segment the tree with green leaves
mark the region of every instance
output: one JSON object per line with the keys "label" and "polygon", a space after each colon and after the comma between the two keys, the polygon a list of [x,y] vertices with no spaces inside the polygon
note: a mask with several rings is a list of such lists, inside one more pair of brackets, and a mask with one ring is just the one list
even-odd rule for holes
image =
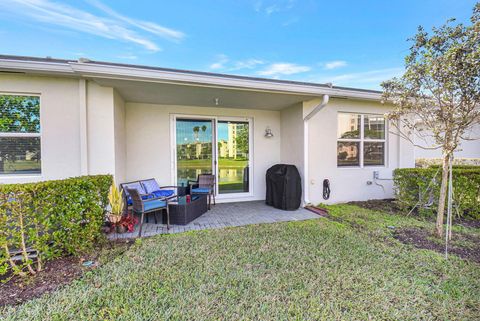
{"label": "tree with green leaves", "polygon": [[238,152],[242,153],[242,157],[248,157],[249,151],[249,135],[248,124],[238,124],[236,125],[237,129],[237,133],[235,137],[235,139],[237,150],[237,154]]}
{"label": "tree with green leaves", "polygon": [[[39,97],[31,96],[5,95],[0,95],[0,133],[40,133],[40,108]],[[33,154],[32,159],[37,159],[40,157],[39,142],[39,138],[37,138],[2,137],[0,147],[0,172],[4,170],[4,165],[6,161],[12,163],[16,161],[17,156],[22,156],[28,151]]]}
{"label": "tree with green leaves", "polygon": [[[394,103],[394,110],[386,115],[398,129],[401,136],[409,140],[418,147],[430,149],[441,149],[443,157],[442,176],[438,206],[437,211],[436,234],[442,237],[449,170],[454,151],[459,150],[461,141],[466,140],[478,139],[478,137],[471,137],[470,133],[473,127],[480,122],[480,3],[476,3],[471,20],[471,25],[454,24],[455,19],[450,19],[442,26],[438,28],[433,28],[431,33],[426,32],[423,28],[419,26],[417,33],[411,40],[413,44],[410,49],[410,53],[405,60],[405,73],[401,76],[382,83],[384,94],[384,100]],[[434,144],[428,144],[432,140]]]}

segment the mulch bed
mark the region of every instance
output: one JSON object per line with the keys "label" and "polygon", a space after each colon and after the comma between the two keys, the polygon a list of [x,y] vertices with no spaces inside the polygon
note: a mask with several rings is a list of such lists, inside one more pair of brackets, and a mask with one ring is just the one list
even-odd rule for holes
{"label": "mulch bed", "polygon": [[[445,253],[445,244],[439,240],[433,240],[434,236],[428,231],[417,228],[405,228],[394,231],[394,236],[395,238],[405,244],[410,244],[417,248],[432,250],[441,253]],[[480,263],[480,238],[468,235],[458,233],[454,233],[452,237],[453,239],[450,243],[448,253],[457,255],[462,258],[478,263]],[[467,241],[472,245],[468,247],[462,247],[455,244],[457,242],[461,242],[463,241]]]}
{"label": "mulch bed", "polygon": [[392,214],[397,214],[404,213],[404,211],[398,207],[399,206],[395,203],[395,199],[383,199],[379,200],[357,201],[348,202],[347,204],[352,205],[358,206],[366,209],[378,211],[381,211],[385,213]]}
{"label": "mulch bed", "polygon": [[[393,235],[398,240],[405,244],[410,244],[417,248],[432,250],[443,254],[445,250],[445,245],[443,241],[435,238],[430,231],[417,228],[404,228],[402,229],[396,229]],[[449,253],[454,254],[462,258],[475,262],[480,263],[480,238],[464,234],[454,233],[453,238],[449,245]],[[348,204],[353,205],[372,210],[381,211],[381,212],[396,215],[406,215],[405,211],[398,207],[394,199],[386,199],[384,200],[374,200],[349,202]],[[480,228],[480,221],[455,217],[453,223],[459,225],[471,228]],[[434,222],[436,218],[433,214],[431,217],[422,217],[422,219]],[[468,247],[464,246],[466,242],[470,245]],[[416,216],[416,210],[412,215]]]}
{"label": "mulch bed", "polygon": [[[383,199],[379,200],[355,201],[346,203],[350,205],[355,205],[363,208],[372,210],[381,211],[385,213],[392,214],[406,215],[408,213],[403,209],[402,209],[396,204],[395,199]],[[480,228],[480,220],[474,220],[466,218],[460,217],[454,217],[453,224],[461,225],[467,227],[476,228]],[[425,216],[421,218],[432,222],[436,220],[436,217],[433,215],[428,217]],[[411,215],[415,217],[418,213],[415,209]]]}
{"label": "mulch bed", "polygon": [[[79,257],[68,256],[59,258],[46,262],[43,270],[39,272],[34,276],[27,276],[25,277],[15,276],[5,283],[0,283],[0,306],[11,305],[17,305],[26,301],[56,290],[60,287],[69,284],[73,281],[80,278],[84,272],[98,267],[101,263],[96,260],[98,259],[99,247],[92,254]],[[119,255],[128,249],[132,242],[119,240],[114,242],[109,242],[103,245],[104,251],[107,246],[107,251],[111,253],[110,257]],[[83,266],[82,263],[89,260],[95,261],[95,265],[88,267]]]}

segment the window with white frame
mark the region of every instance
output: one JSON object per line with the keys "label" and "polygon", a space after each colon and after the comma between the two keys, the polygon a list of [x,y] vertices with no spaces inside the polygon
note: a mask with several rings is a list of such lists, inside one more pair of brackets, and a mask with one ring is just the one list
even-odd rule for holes
{"label": "window with white frame", "polygon": [[386,124],[383,115],[346,113],[338,113],[337,142],[337,167],[353,167],[376,166],[381,166],[385,165],[386,143]]}
{"label": "window with white frame", "polygon": [[0,175],[41,174],[41,145],[40,122],[40,97],[35,96],[0,94]]}

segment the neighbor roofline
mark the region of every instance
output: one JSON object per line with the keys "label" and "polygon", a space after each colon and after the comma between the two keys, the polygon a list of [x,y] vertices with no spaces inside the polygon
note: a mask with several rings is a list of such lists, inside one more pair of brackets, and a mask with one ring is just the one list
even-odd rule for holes
{"label": "neighbor roofline", "polygon": [[167,83],[181,83],[216,87],[237,88],[249,90],[271,91],[285,93],[318,96],[327,94],[332,97],[337,97],[373,100],[381,100],[381,91],[333,86],[323,84],[242,76],[176,69],[95,61],[85,59],[73,60],[5,55],[0,55],[0,71],[7,71],[54,75],[59,75],[89,78],[100,78]]}

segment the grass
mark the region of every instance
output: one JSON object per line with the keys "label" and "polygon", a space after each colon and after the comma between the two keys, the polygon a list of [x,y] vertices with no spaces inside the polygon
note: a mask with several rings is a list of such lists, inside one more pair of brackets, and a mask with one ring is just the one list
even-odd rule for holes
{"label": "grass", "polygon": [[[193,159],[191,160],[178,160],[177,166],[180,168],[194,168],[211,169],[212,165],[212,159]],[[219,158],[219,168],[225,167],[230,168],[243,168],[248,165],[248,160],[238,160],[223,158]]]}
{"label": "grass", "polygon": [[18,160],[13,162],[9,161],[5,161],[4,163],[4,167],[3,169],[5,173],[17,172],[34,171],[39,171],[41,168],[41,163],[35,160]]}
{"label": "grass", "polygon": [[[480,314],[480,290],[479,265],[453,257],[446,261],[441,254],[425,250],[418,250],[398,242],[392,236],[390,226],[402,227],[411,226],[430,228],[432,223],[344,205],[329,207],[334,220],[321,219],[299,222],[281,223],[160,236],[143,240],[129,249],[124,255],[89,273],[82,279],[63,289],[15,308],[10,307],[0,311],[6,320],[63,320],[67,319],[110,320],[147,320],[152,319],[191,320],[337,320],[380,320],[476,320]],[[475,229],[459,228],[466,233],[478,233]]]}

